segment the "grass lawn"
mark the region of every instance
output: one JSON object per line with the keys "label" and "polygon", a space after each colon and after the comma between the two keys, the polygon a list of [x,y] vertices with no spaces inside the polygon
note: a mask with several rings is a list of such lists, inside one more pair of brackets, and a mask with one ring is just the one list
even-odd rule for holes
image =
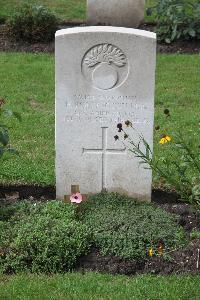
{"label": "grass lawn", "polygon": [[[54,56],[45,54],[0,53],[0,81],[1,83],[0,96],[7,100],[7,106],[22,114],[22,122],[10,119],[8,123],[12,126],[10,131],[12,144],[20,151],[20,157],[6,158],[1,164],[1,173],[3,173],[8,177],[0,177],[0,183],[25,183],[54,184],[55,180],[54,173],[54,159],[55,155],[54,150]],[[157,62],[156,91],[156,104],[155,125],[160,125],[168,134],[173,135],[177,130],[181,130],[184,134],[186,138],[191,138],[193,149],[199,144],[198,138],[200,129],[199,122],[199,118],[200,104],[199,99],[200,91],[198,87],[198,83],[200,75],[200,56],[196,55],[158,55]],[[164,151],[167,148],[158,144],[159,137],[162,132],[155,133],[155,155],[160,156],[175,155],[171,149]],[[167,122],[163,115],[163,110],[169,107],[171,114],[170,121]]]}
{"label": "grass lawn", "polygon": [[[86,17],[86,0],[29,0],[28,3],[31,3],[40,5],[44,5],[46,6],[56,13],[60,18],[65,19],[85,19]],[[16,8],[23,4],[23,3],[27,1],[21,0],[0,0],[0,16],[8,17],[10,15],[16,10]]]}
{"label": "grass lawn", "polygon": [[91,300],[108,299],[119,300],[128,299],[155,300],[159,299],[172,300],[178,300],[182,299],[189,300],[195,300],[199,299],[200,289],[200,277],[188,276],[174,276],[166,277],[146,276],[134,277],[134,278],[123,276],[115,276],[91,273],[87,273],[84,275],[77,273],[71,273],[73,274],[57,275],[50,277],[43,275],[34,275],[4,276],[0,277],[0,299],[5,300],[23,300],[46,299],[51,300],[55,299],[78,300]]}
{"label": "grass lawn", "polygon": [[[13,119],[12,125],[14,129],[12,132],[12,138],[13,142],[17,147],[21,153],[20,158],[8,160],[4,160],[1,167],[1,171],[10,177],[9,181],[14,182],[21,178],[19,182],[42,182],[45,184],[54,183],[54,60],[53,56],[47,55],[11,54],[5,54],[1,53],[1,70],[5,73],[0,75],[4,79],[1,83],[1,96],[8,99],[8,106],[21,113],[23,120],[21,123]],[[41,165],[41,171],[37,168]]]}
{"label": "grass lawn", "polygon": [[[29,0],[28,3],[38,4],[40,5],[44,5],[51,9],[53,11],[61,18],[65,20],[68,19],[72,20],[73,19],[82,19],[82,20],[86,19],[86,5],[87,1],[85,0]],[[23,4],[26,0],[0,0],[0,17],[4,17],[6,18],[14,12],[15,12],[16,8]],[[147,7],[151,6],[155,4],[156,0],[147,0],[146,5]],[[153,21],[153,17],[147,17],[147,20],[152,21]]]}

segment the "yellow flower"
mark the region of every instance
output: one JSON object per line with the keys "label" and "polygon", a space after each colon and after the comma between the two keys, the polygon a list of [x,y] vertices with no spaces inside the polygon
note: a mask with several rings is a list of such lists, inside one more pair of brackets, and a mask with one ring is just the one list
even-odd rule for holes
{"label": "yellow flower", "polygon": [[164,144],[171,141],[171,137],[167,135],[163,135],[159,142],[160,144]]}
{"label": "yellow flower", "polygon": [[150,248],[148,252],[149,256],[152,257],[154,253],[153,250],[153,248]]}

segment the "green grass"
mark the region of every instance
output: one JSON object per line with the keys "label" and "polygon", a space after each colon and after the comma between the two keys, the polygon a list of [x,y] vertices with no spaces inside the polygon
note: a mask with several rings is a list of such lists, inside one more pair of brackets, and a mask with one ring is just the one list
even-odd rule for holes
{"label": "green grass", "polygon": [[[200,61],[200,56],[196,55],[159,55],[157,63],[156,90],[155,124],[156,125],[160,125],[161,131],[155,133],[154,139],[155,139],[154,149],[156,158],[164,156],[167,157],[176,157],[177,152],[173,152],[172,147],[159,146],[158,142],[161,133],[166,133],[173,137],[178,131],[182,132],[186,140],[190,140],[192,149],[192,150],[196,152],[200,150],[198,149],[200,132],[199,119],[200,103],[198,99],[200,94],[200,90],[198,87],[198,79],[200,75],[200,71],[199,67]],[[171,116],[170,118],[165,118],[163,112],[165,108],[169,108]]]}
{"label": "green grass", "polygon": [[51,9],[54,12],[61,18],[65,20],[66,19],[85,19],[86,17],[86,0],[27,0],[29,1],[21,0],[0,0],[0,16],[4,16],[6,18],[13,14],[17,8],[23,4],[28,2],[33,4],[44,5]]}
{"label": "green grass", "polygon": [[[0,80],[1,84],[0,97],[7,98],[7,106],[22,114],[22,123],[12,119],[10,123],[14,129],[10,131],[12,144],[20,151],[20,157],[15,157],[11,159],[7,159],[1,162],[1,170],[7,177],[0,177],[0,181],[6,183],[28,183],[55,184],[54,169],[54,159],[55,155],[54,148],[54,57],[51,55],[44,54],[0,53]],[[200,75],[200,56],[196,55],[158,55],[157,62],[156,87],[156,104],[155,125],[159,124],[162,128],[166,128],[167,133],[173,135],[177,130],[181,130],[184,134],[186,138],[192,138],[193,148],[195,149],[199,143],[199,135],[200,131],[199,120],[200,103],[199,100],[200,92],[198,86],[198,82]],[[163,156],[163,151],[166,147],[158,144],[159,136],[155,134],[155,156]],[[163,114],[164,108],[170,108],[171,116],[170,122],[166,123]],[[164,151],[166,155],[174,155],[173,151]]]}
{"label": "green grass", "polygon": [[[29,1],[21,0],[0,0],[0,17],[4,17],[7,18],[15,12],[17,8],[23,4],[25,2],[42,5],[44,5],[51,9],[54,12],[62,19],[66,20],[68,19],[72,20],[73,19],[78,19],[82,20],[86,19],[86,0],[27,0]],[[156,0],[147,0],[146,3],[146,8],[155,4]],[[146,17],[146,20],[150,21],[154,21],[154,17]]]}
{"label": "green grass", "polygon": [[13,131],[10,131],[13,142],[21,153],[20,158],[16,158],[3,161],[0,173],[3,172],[9,176],[11,181],[18,181],[19,177],[21,182],[40,182],[45,184],[54,183],[54,63],[53,56],[47,55],[11,54],[0,54],[1,65],[1,69],[4,73],[1,73],[1,96],[8,99],[8,106],[21,113],[22,119],[22,123],[16,120],[12,120]]}
{"label": "green grass", "polygon": [[6,276],[0,277],[0,300],[40,300],[56,300],[54,299],[63,300],[101,300],[105,299],[122,300],[128,299],[137,300],[155,300],[159,299],[168,300],[195,300],[199,299],[200,289],[200,277],[188,276],[174,276],[164,277],[142,276],[130,278],[123,276],[113,276],[104,274],[88,273],[84,275],[77,273],[71,273],[73,274],[57,275],[50,277],[42,275],[34,275]]}

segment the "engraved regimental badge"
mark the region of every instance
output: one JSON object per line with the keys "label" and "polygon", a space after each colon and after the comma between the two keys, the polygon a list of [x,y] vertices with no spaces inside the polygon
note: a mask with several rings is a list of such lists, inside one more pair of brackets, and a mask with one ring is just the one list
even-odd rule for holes
{"label": "engraved regimental badge", "polygon": [[102,45],[97,45],[90,49],[85,55],[82,61],[82,72],[84,76],[95,88],[103,90],[109,90],[117,87],[121,85],[126,79],[128,75],[128,62],[126,57],[122,50],[115,46],[110,44],[100,44]]}

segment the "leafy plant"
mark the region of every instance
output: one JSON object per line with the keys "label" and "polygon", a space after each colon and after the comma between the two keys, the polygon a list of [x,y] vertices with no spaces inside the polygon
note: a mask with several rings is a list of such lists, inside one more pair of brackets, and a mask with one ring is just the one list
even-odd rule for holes
{"label": "leafy plant", "polygon": [[0,254],[0,269],[4,272],[16,272],[25,270],[29,270],[32,272],[41,272],[52,273],[68,271],[73,267],[78,257],[86,252],[90,244],[90,231],[87,226],[75,220],[75,209],[72,205],[64,203],[60,201],[49,201],[51,202],[33,204],[26,202],[20,205],[17,209],[16,213],[8,222],[4,222],[4,229],[0,234]]}
{"label": "leafy plant", "polygon": [[81,211],[82,215],[81,220],[90,227],[93,233],[94,246],[100,249],[101,255],[106,255],[113,254],[124,259],[137,259],[146,258],[148,256],[148,250],[152,248],[157,250],[161,242],[164,247],[163,253],[167,252],[173,249],[181,247],[185,242],[183,229],[178,224],[178,217],[168,213],[161,209],[156,207],[151,204],[139,203],[128,197],[114,193],[103,193],[90,197],[86,202],[82,203],[82,207]]}
{"label": "leafy plant", "polygon": [[0,160],[6,152],[14,154],[19,154],[17,150],[15,149],[10,145],[9,130],[8,126],[3,123],[3,116],[7,116],[9,117],[13,116],[20,120],[21,120],[21,116],[16,112],[14,112],[8,109],[4,108],[5,100],[2,98],[0,98]]}
{"label": "leafy plant", "polygon": [[180,39],[189,39],[193,38],[198,39],[200,38],[200,0],[191,1],[193,0],[161,0],[157,1],[157,5],[146,10],[148,15],[152,14],[152,12],[156,11],[156,18],[157,26],[156,30],[158,35],[158,39],[167,43],[171,43],[173,41]]}
{"label": "leafy plant", "polygon": [[193,239],[200,239],[200,231],[197,230],[193,230],[190,234],[190,238]]}
{"label": "leafy plant", "polygon": [[[200,152],[198,147],[196,147],[196,151],[194,151],[188,138],[186,140],[182,133],[178,133],[172,138],[166,134],[161,135],[159,143],[164,147],[169,144],[173,151],[177,152],[176,158],[172,160],[171,156],[159,158],[154,157],[151,149],[148,143],[144,138],[142,134],[138,133],[136,129],[132,125],[131,121],[125,121],[126,125],[130,127],[135,132],[137,136],[136,140],[133,140],[129,134],[123,128],[122,124],[118,124],[117,127],[124,135],[124,143],[127,148],[133,153],[135,157],[139,159],[139,164],[144,166],[144,168],[149,168],[153,170],[156,174],[159,179],[164,179],[166,183],[176,190],[180,195],[182,200],[196,204],[200,204]],[[164,112],[169,120],[170,115],[168,108]],[[119,135],[115,135],[115,140],[119,139]],[[156,129],[159,130],[159,125]]]}
{"label": "leafy plant", "polygon": [[53,40],[55,32],[58,26],[58,20],[54,13],[49,10],[43,6],[33,5],[28,3],[19,8],[19,10],[7,21],[7,31],[9,36],[17,40],[21,40],[29,42],[47,42]]}

